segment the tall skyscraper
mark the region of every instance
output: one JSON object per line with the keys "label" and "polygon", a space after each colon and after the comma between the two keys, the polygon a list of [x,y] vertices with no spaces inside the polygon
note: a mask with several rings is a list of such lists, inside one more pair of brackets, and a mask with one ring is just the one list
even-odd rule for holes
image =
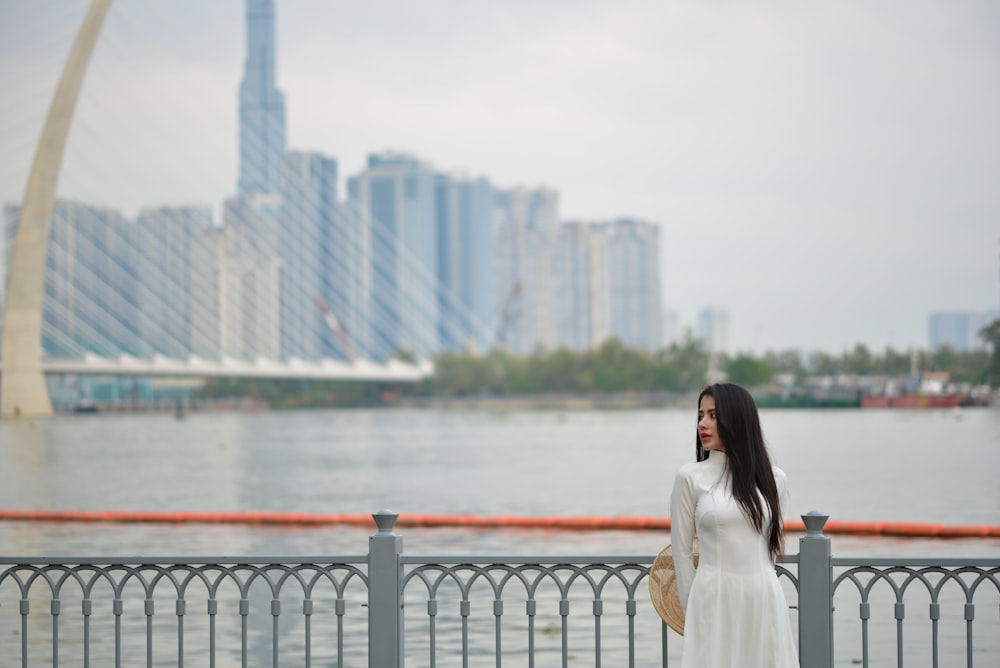
{"label": "tall skyscraper", "polygon": [[501,308],[495,344],[517,354],[530,354],[538,345],[550,350],[559,344],[555,261],[559,228],[557,191],[542,188],[531,190],[519,187],[497,192],[497,226],[495,242],[494,269],[495,302]]}
{"label": "tall skyscraper", "polygon": [[[290,152],[286,155],[283,182],[283,208],[279,223],[279,253],[281,261],[281,325],[282,357],[314,360],[335,355],[335,333],[327,323],[328,313],[340,313],[339,318],[344,318],[341,287],[344,282],[342,259],[348,249],[333,246],[336,223],[338,169],[336,160],[314,152]],[[337,307],[331,310],[331,302]]]}
{"label": "tall skyscraper", "polygon": [[449,350],[474,349],[482,351],[492,346],[493,292],[492,282],[494,191],[490,182],[484,178],[467,178],[441,174],[437,181],[437,277],[439,284],[439,332],[443,349]]}
{"label": "tall skyscraper", "polygon": [[403,350],[425,355],[437,352],[440,348],[438,306],[437,253],[436,174],[429,166],[406,154],[385,153],[369,155],[368,169],[348,180],[349,208],[367,218],[368,253],[371,307],[367,333],[359,333],[365,343],[363,348],[375,358],[388,358]]}
{"label": "tall skyscraper", "polygon": [[158,353],[177,358],[183,358],[190,354],[194,330],[202,326],[202,322],[192,318],[192,300],[201,298],[201,294],[192,290],[192,277],[195,271],[191,263],[193,248],[200,231],[213,225],[211,208],[207,206],[151,207],[140,212],[134,224],[126,227],[131,253],[129,263],[136,268],[136,275],[129,278],[135,282],[138,288],[136,321],[139,336],[148,349],[145,354]]}
{"label": "tall skyscraper", "polygon": [[610,313],[610,333],[628,346],[653,351],[662,345],[662,308],[660,296],[659,226],[653,223],[622,217],[607,224],[608,244],[608,281]]}
{"label": "tall skyscraper", "polygon": [[946,346],[957,352],[968,351],[972,337],[972,329],[971,314],[967,312],[937,312],[929,314],[928,323],[930,350],[936,351]]}
{"label": "tall skyscraper", "polygon": [[205,358],[214,359],[229,357],[251,361],[259,357],[276,358],[278,348],[276,335],[259,338],[262,310],[260,300],[264,295],[258,292],[264,273],[268,273],[268,264],[261,265],[254,251],[249,247],[239,229],[232,225],[200,229],[192,258],[192,291],[198,297],[192,300],[192,323],[197,325],[192,332],[192,353]]}
{"label": "tall skyscraper", "polygon": [[246,0],[246,35],[247,51],[243,80],[240,87],[240,172],[238,194],[242,196],[257,194],[276,194],[280,192],[282,168],[286,143],[285,103],[283,94],[276,88],[275,25],[274,0]]}
{"label": "tall skyscraper", "polygon": [[[216,256],[224,259],[226,270],[240,276],[236,281],[226,280],[221,284],[228,287],[219,305],[222,312],[222,327],[226,335],[223,354],[246,359],[263,358],[275,360],[281,359],[281,337],[280,312],[282,295],[280,290],[281,248],[280,222],[283,211],[283,199],[277,195],[258,194],[250,197],[237,197],[225,202],[224,225],[234,230],[232,236],[225,238],[225,253]],[[232,342],[238,340],[239,345],[233,347]]]}
{"label": "tall skyscraper", "polygon": [[978,335],[979,331],[1000,316],[1000,311],[992,310],[983,312],[971,311],[957,311],[935,312],[931,313],[928,318],[928,331],[930,350],[934,353],[946,345],[956,352],[966,352],[983,348],[986,344]]}
{"label": "tall skyscraper", "polygon": [[607,259],[608,239],[605,226],[581,222],[566,222],[561,225],[558,239],[556,288],[559,295],[558,330],[558,342],[575,350],[587,350],[599,345],[610,336],[609,292],[608,288],[609,280]]}

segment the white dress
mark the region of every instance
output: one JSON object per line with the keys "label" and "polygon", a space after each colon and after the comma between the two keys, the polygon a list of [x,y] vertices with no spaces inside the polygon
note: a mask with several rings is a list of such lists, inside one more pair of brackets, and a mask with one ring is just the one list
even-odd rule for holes
{"label": "white dress", "polygon": [[[712,450],[707,460],[682,466],[676,477],[671,497],[671,543],[680,601],[686,615],[681,668],[799,668],[799,663],[786,600],[770,559],[767,542],[769,519],[765,519],[765,533],[761,536],[750,523],[731,494],[726,454]],[[787,503],[787,480],[784,472],[775,467],[774,472],[783,513]],[[699,563],[696,570],[692,558],[692,542],[696,530],[698,538]],[[765,517],[770,516],[764,503]]]}

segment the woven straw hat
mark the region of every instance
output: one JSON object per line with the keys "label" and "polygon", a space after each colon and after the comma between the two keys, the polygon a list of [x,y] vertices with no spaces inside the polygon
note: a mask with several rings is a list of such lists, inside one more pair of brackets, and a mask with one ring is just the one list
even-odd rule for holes
{"label": "woven straw hat", "polygon": [[[680,635],[684,635],[684,614],[679,598],[675,569],[670,544],[658,554],[651,567],[649,579],[649,589],[652,602],[655,609],[664,622]],[[697,538],[695,538],[692,548],[694,563],[697,568],[698,562],[698,551]]]}

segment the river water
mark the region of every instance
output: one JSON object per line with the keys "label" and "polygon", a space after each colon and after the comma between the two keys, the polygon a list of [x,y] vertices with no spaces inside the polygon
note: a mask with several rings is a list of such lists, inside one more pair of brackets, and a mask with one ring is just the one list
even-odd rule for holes
{"label": "river water", "polygon": [[[512,410],[360,409],[293,412],[157,414],[61,416],[43,421],[0,422],[0,508],[98,510],[277,511],[366,514],[385,507],[397,512],[548,516],[666,515],[674,472],[694,455],[694,410]],[[1000,409],[977,408],[954,411],[884,410],[764,410],[761,417],[773,460],[789,474],[792,517],[816,509],[838,520],[875,520],[962,524],[1000,524]],[[370,529],[334,526],[295,529],[220,525],[151,525],[0,522],[0,551],[7,555],[84,555],[364,554]],[[656,554],[670,539],[660,532],[471,531],[467,529],[401,529],[407,554]],[[835,556],[924,557],[1000,557],[1000,539],[936,540],[835,536],[831,537]],[[1000,638],[995,591],[990,605],[978,605],[977,628]],[[787,551],[797,552],[797,536],[791,535]],[[893,620],[882,629],[895,640]],[[958,627],[954,642],[964,642],[964,632]],[[847,666],[855,650],[843,649]]]}

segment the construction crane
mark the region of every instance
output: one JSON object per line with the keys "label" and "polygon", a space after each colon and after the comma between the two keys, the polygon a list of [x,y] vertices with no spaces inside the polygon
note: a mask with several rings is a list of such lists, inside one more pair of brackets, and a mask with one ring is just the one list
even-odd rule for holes
{"label": "construction crane", "polygon": [[321,311],[325,322],[334,334],[344,354],[352,361],[356,360],[358,355],[354,346],[348,335],[340,325],[328,305],[322,297],[318,295],[313,298],[317,306]]}

